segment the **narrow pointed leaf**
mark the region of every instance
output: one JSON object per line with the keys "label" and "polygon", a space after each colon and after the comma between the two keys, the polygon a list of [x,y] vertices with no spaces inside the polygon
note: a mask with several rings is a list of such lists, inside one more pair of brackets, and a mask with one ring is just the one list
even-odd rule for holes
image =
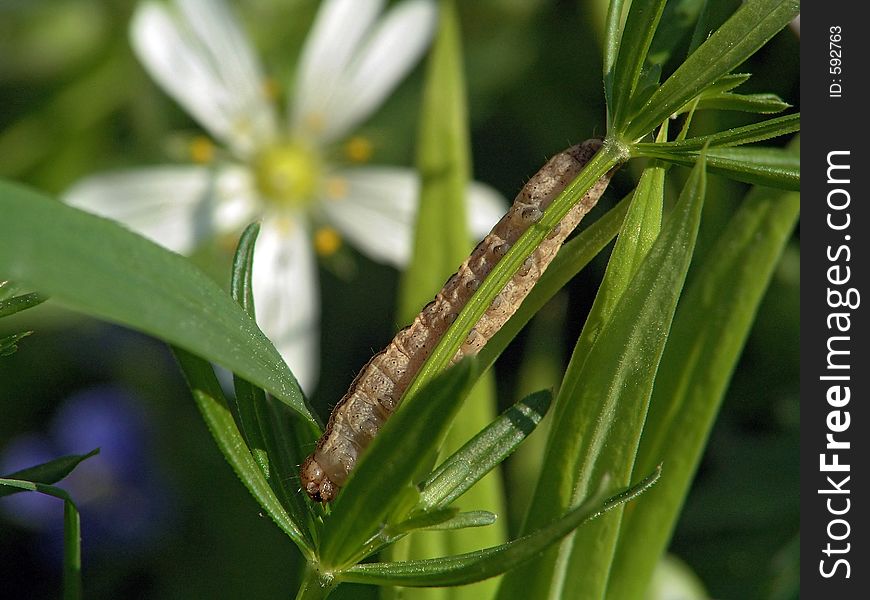
{"label": "narrow pointed leaf", "polygon": [[699,151],[706,145],[712,148],[717,147],[735,146],[762,141],[795,132],[800,131],[800,114],[797,113],[719,132],[709,135],[688,138],[683,140],[669,142],[641,143],[635,144],[632,148],[633,155],[642,156],[653,156],[655,152],[660,151],[689,153]]}
{"label": "narrow pointed leaf", "polygon": [[702,98],[696,107],[696,110],[720,110],[746,112],[760,114],[771,114],[782,112],[792,106],[784,101],[778,95],[770,93],[746,94],[723,93],[718,95],[713,95]]}
{"label": "narrow pointed leaf", "polygon": [[608,129],[613,110],[613,84],[614,70],[619,50],[623,12],[626,0],[612,0],[609,4],[606,17],[604,46],[603,51],[603,71],[605,87],[605,99],[608,110]]}
{"label": "narrow pointed leaf", "polygon": [[[739,148],[718,148],[709,150],[707,154],[707,167],[710,172],[725,176],[738,181],[793,191],[800,190],[800,157],[779,148],[755,147],[741,147]],[[693,166],[697,160],[698,154],[655,149],[651,149],[644,154],[668,162],[685,166]]]}
{"label": "narrow pointed leaf", "polygon": [[[52,484],[58,482],[71,473],[74,468],[83,461],[99,453],[99,448],[83,455],[71,455],[58,458],[36,466],[20,470],[3,476],[5,478],[26,481],[43,484]],[[0,497],[17,492],[12,487],[0,489]]]}
{"label": "narrow pointed leaf", "polygon": [[483,510],[462,512],[449,519],[426,528],[432,530],[452,530],[488,526],[497,522],[497,515],[491,512]]}
{"label": "narrow pointed leaf", "polygon": [[7,336],[0,338],[0,356],[7,356],[16,352],[18,348],[17,345],[20,340],[32,334],[32,331],[28,331]]}
{"label": "narrow pointed leaf", "polygon": [[656,472],[628,490],[603,502],[599,494],[566,513],[562,518],[531,534],[499,546],[459,555],[434,559],[387,563],[373,563],[356,565],[337,574],[340,581],[384,585],[395,585],[415,587],[433,587],[463,585],[492,577],[504,573],[529,560],[584,523],[627,501],[634,499],[655,483],[660,474]]}
{"label": "narrow pointed leaf", "polygon": [[632,98],[637,91],[638,84],[648,51],[666,3],[665,0],[632,0],[621,35],[618,54],[613,71],[612,102],[613,112],[611,127],[616,131],[620,131],[624,128]]}
{"label": "narrow pointed leaf", "polygon": [[792,20],[799,12],[799,0],[748,0],[727,21],[690,55],[687,59],[662,85],[639,110],[622,133],[626,139],[636,140],[642,137],[713,83],[728,73],[743,62]]}
{"label": "narrow pointed leaf", "polygon": [[32,307],[44,302],[47,298],[35,292],[12,297],[8,299],[0,300],[0,318],[9,316],[18,312]]}
{"label": "narrow pointed leaf", "polygon": [[0,273],[38,289],[66,307],[98,318],[128,326],[164,340],[239,374],[270,392],[313,423],[318,423],[305,401],[294,377],[270,341],[219,286],[185,259],[127,230],[118,224],[62,204],[30,189],[0,181],[0,240]]}
{"label": "narrow pointed leaf", "polygon": [[329,568],[346,567],[365,545],[366,541],[376,532],[394,508],[402,490],[410,486],[414,475],[443,438],[470,385],[472,377],[471,362],[466,360],[436,378],[417,394],[405,400],[400,409],[390,417],[356,465],[346,485],[337,498],[322,531],[320,550],[320,562]]}
{"label": "narrow pointed leaf", "polygon": [[647,58],[647,64],[666,65],[673,57],[675,52],[684,47],[689,41],[699,14],[707,0],[671,0],[666,4],[651,44]]}
{"label": "narrow pointed leaf", "polygon": [[267,481],[248,449],[229,408],[211,366],[204,360],[180,348],[172,348],[190,387],[198,407],[213,437],[224,456],[242,482],[260,505],[273,520],[296,544],[307,559],[312,561],[313,555],[311,542],[303,528],[289,516]]}
{"label": "narrow pointed leaf", "polygon": [[[311,506],[299,492],[298,477],[298,467],[306,457],[305,448],[313,447],[319,434],[309,423],[302,424],[288,412],[287,407],[266,394],[262,389],[234,374],[235,403],[230,406],[237,424],[242,432],[255,460],[275,493],[295,523],[305,523],[304,531],[311,531],[314,527]],[[251,318],[256,318],[252,282],[254,249],[260,226],[255,223],[248,226],[242,235],[234,258],[231,281],[231,292],[233,297]]]}
{"label": "narrow pointed leaf", "polygon": [[460,449],[445,460],[425,481],[421,493],[420,505],[425,510],[439,506],[446,506],[460,496],[485,475],[509,456],[517,447],[536,427],[548,409],[552,398],[552,393],[546,390],[532,394],[507,410]]}
{"label": "narrow pointed leaf", "polygon": [[642,596],[657,562],[665,549],[702,454],[706,440],[728,383],[777,262],[798,218],[800,203],[799,194],[757,187],[750,192],[705,260],[681,301],[663,357],[646,424],[639,448],[636,468],[641,470],[659,462],[665,463],[668,475],[648,497],[650,501],[625,514],[620,530],[620,539],[609,582],[607,599],[628,600]]}
{"label": "narrow pointed leaf", "polygon": [[[705,181],[703,166],[699,161],[668,220],[604,323],[584,361],[576,352],[559,392],[543,470],[525,524],[526,530],[541,527],[571,504],[591,491],[590,485],[608,472],[619,486],[629,480],[650,394],[673,314],[691,258],[699,222]],[[619,520],[619,511],[590,525],[531,563],[507,576],[500,591],[500,598],[510,598],[521,583],[523,590],[533,597],[559,597],[566,589],[584,589],[594,598],[603,593]]]}
{"label": "narrow pointed leaf", "polygon": [[[265,403],[265,392],[234,373],[233,377],[235,396],[229,402],[236,423],[264,476],[272,483],[269,470],[269,460],[266,454],[266,447],[257,417],[257,404]],[[230,288],[232,297],[251,318],[255,319],[252,279],[252,271],[255,242],[260,228],[259,223],[253,223],[246,228],[240,238],[233,260]]]}

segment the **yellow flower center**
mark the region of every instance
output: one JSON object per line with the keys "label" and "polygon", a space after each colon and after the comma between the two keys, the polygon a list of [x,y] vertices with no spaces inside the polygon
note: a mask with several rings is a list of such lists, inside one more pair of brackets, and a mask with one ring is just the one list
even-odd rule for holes
{"label": "yellow flower center", "polygon": [[298,144],[289,143],[276,145],[266,149],[257,156],[254,162],[254,169],[258,188],[262,196],[278,203],[295,207],[300,207],[310,203],[314,196],[320,177],[320,165],[317,155],[310,149]]}

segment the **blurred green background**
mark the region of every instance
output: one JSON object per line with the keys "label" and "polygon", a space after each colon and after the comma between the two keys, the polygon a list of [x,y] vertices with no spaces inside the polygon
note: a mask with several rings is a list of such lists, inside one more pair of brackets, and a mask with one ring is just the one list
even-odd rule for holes
{"label": "blurred green background", "polygon": [[[12,357],[0,357],[0,456],[34,456],[34,463],[68,451],[72,443],[103,447],[103,458],[117,468],[101,479],[98,468],[80,489],[83,515],[85,597],[93,598],[286,598],[296,586],[300,561],[296,548],[258,510],[216,449],[165,346],[143,336],[64,312],[48,304],[0,322],[0,333],[35,329]],[[135,3],[129,0],[0,0],[0,175],[58,194],[82,176],[114,168],[180,161],[179,143],[200,130],[149,78],[131,53],[126,30]],[[783,257],[738,367],[671,549],[697,573],[713,598],[797,598],[798,446],[799,249],[796,236]],[[482,0],[461,3],[475,179],[490,183],[509,199],[550,154],[604,131],[599,25],[603,18],[602,1]],[[398,273],[345,247],[321,264],[322,372],[312,403],[325,415],[367,359],[392,338]],[[556,384],[590,305],[607,257],[601,257],[545,308],[496,365],[499,401],[507,405],[528,391]],[[0,499],[0,580],[6,597],[55,598],[60,590],[60,502],[46,508],[23,507]],[[269,75],[286,87],[317,5],[306,0],[253,0],[233,5],[257,46]],[[413,153],[422,69],[418,67],[359,133],[373,140],[377,164],[409,164]],[[798,39],[786,29],[740,70],[755,74],[742,90],[776,93],[798,108]],[[697,253],[702,255],[747,188],[712,176]],[[533,448],[513,459],[506,477],[510,527],[517,528],[537,470]],[[620,172],[602,204],[606,207],[629,190],[636,164]],[[66,440],[57,423],[82,422],[80,436]],[[744,124],[750,117],[729,112],[715,126]],[[209,269],[220,282],[228,280],[228,269],[221,263]],[[219,251],[205,248],[197,261],[212,265]],[[361,300],[369,307],[363,320],[355,308]],[[342,595],[357,598],[364,590],[349,587]],[[698,130],[715,125],[698,119]]]}

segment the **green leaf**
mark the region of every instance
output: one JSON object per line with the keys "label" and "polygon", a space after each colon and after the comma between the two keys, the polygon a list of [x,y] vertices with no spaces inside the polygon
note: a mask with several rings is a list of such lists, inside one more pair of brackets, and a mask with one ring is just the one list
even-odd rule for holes
{"label": "green leaf", "polygon": [[[601,285],[580,336],[576,343],[571,361],[576,367],[569,366],[563,382],[563,389],[568,383],[571,372],[578,373],[578,368],[585,361],[599,334],[605,327],[619,301],[660,232],[664,199],[664,188],[665,168],[655,163],[643,172],[634,194]],[[567,403],[568,399],[560,395],[558,402]]]}
{"label": "green leaf", "polygon": [[636,156],[647,156],[658,157],[657,152],[682,152],[686,153],[699,151],[706,145],[713,147],[724,147],[741,145],[765,140],[795,132],[800,130],[800,113],[770,119],[761,122],[722,131],[713,134],[689,138],[670,142],[638,143],[632,146],[632,154]]}
{"label": "green leaf", "polygon": [[361,456],[346,485],[336,500],[322,531],[320,549],[320,561],[328,570],[348,566],[364,551],[367,540],[376,533],[394,509],[403,489],[413,484],[413,478],[443,438],[469,388],[472,378],[471,361],[465,360],[436,378],[418,393],[405,400],[399,410],[389,418],[371,444]]}
{"label": "green leaf", "polygon": [[[99,449],[95,449],[85,455],[69,455],[55,459],[37,466],[27,468],[2,476],[5,478],[32,482],[42,484],[53,484],[65,478],[81,462],[99,453]],[[16,493],[17,489],[0,489],[0,497],[11,494]]]}
{"label": "green leaf", "polygon": [[[710,149],[707,154],[707,167],[710,172],[722,175],[739,181],[794,191],[800,189],[800,157],[779,148],[755,147],[726,148]],[[685,166],[693,166],[697,160],[698,154],[669,151],[664,149],[651,149],[645,152],[646,157],[654,157],[667,162]]]}
{"label": "green leaf", "polygon": [[0,239],[5,240],[0,249],[0,273],[33,286],[69,308],[98,318],[128,326],[164,340],[233,371],[269,391],[313,423],[318,423],[307,405],[295,379],[270,341],[219,286],[185,259],[141,237],[110,221],[67,206],[17,184],[0,182]]}
{"label": "green leaf", "polygon": [[643,503],[626,513],[620,529],[620,539],[609,582],[607,599],[618,600],[642,597],[657,562],[665,549],[703,452],[705,444],[725,391],[777,262],[796,224],[800,207],[800,194],[756,187],[748,195],[707,256],[681,301],[663,357],[638,453],[636,468],[642,470],[662,461],[668,474]]}
{"label": "green leaf", "polygon": [[32,491],[59,498],[64,501],[64,546],[63,569],[63,600],[79,600],[82,596],[81,571],[81,532],[80,515],[72,499],[66,491],[60,488],[36,482],[10,478],[0,478],[0,496],[10,488],[20,491]]}
{"label": "green leaf", "polygon": [[628,490],[603,502],[599,494],[566,513],[562,518],[531,534],[499,546],[459,555],[433,559],[388,563],[371,563],[357,565],[336,574],[340,581],[381,585],[397,585],[415,587],[430,587],[464,585],[504,573],[529,560],[584,523],[623,503],[633,499],[645,491],[656,482],[660,473],[656,472]]}
{"label": "green leaf", "polygon": [[[624,485],[631,476],[634,458],[658,365],[689,263],[697,234],[705,185],[703,161],[699,161],[668,220],[618,299],[603,322],[583,361],[584,342],[579,341],[557,398],[545,461],[532,504],[527,514],[526,530],[540,527],[591,492],[590,485],[610,473],[617,485]],[[591,598],[603,594],[619,521],[619,512],[588,526],[542,557],[505,577],[499,597],[510,598],[519,585],[531,597],[557,597],[566,589],[584,589]],[[614,292],[622,286],[627,268],[612,270],[609,264],[607,278],[614,278]],[[631,261],[640,254],[642,245],[628,244],[624,260]],[[581,338],[595,334],[588,324]],[[656,220],[645,219],[653,230]]]}
{"label": "green leaf", "polygon": [[[230,403],[234,419],[254,458],[267,480],[271,480],[266,447],[257,417],[257,404],[265,403],[265,393],[234,373],[233,377],[235,396]],[[233,260],[230,288],[232,297],[245,311],[251,319],[255,319],[252,277],[254,250],[256,240],[260,227],[258,223],[253,223],[246,228],[240,238]]]}
{"label": "green leaf", "polygon": [[647,58],[649,64],[665,65],[673,56],[675,52],[687,42],[690,37],[705,0],[670,0],[666,5],[652,41]]}
{"label": "green leaf", "polygon": [[0,339],[0,356],[8,356],[15,353],[17,350],[17,343],[22,339],[32,334],[32,331],[28,331],[6,336]]}
{"label": "green leaf", "polygon": [[[230,405],[235,420],[255,460],[269,484],[295,523],[306,523],[308,532],[314,529],[314,517],[310,505],[297,490],[298,467],[306,457],[305,448],[312,448],[316,442],[320,432],[306,423],[299,422],[287,409],[286,405],[279,403],[269,396],[260,388],[234,374],[235,400]],[[248,226],[242,234],[234,257],[231,281],[231,294],[251,319],[255,319],[255,311],[252,280],[254,251],[260,225],[255,223]]]}
{"label": "green leaf", "polygon": [[517,447],[536,427],[548,409],[552,398],[552,392],[544,390],[530,395],[507,410],[460,449],[445,460],[433,473],[428,476],[422,487],[420,505],[425,510],[448,505],[509,456]]}
{"label": "green leaf", "polygon": [[313,544],[307,531],[289,516],[262,473],[247,447],[224,397],[211,365],[200,358],[180,348],[173,348],[177,360],[186,378],[198,407],[213,437],[224,456],[239,478],[260,505],[280,528],[294,541],[308,561],[314,560]]}
{"label": "green leaf", "polygon": [[637,93],[637,85],[654,35],[666,3],[665,0],[632,0],[620,38],[618,55],[613,71],[611,128],[616,131],[620,131],[624,128],[632,98]]}
{"label": "green leaf", "polygon": [[44,302],[47,298],[35,292],[12,297],[8,299],[0,300],[0,318],[6,317]]}
{"label": "green leaf", "polygon": [[497,520],[497,515],[491,512],[483,510],[462,512],[449,519],[427,528],[431,530],[448,530],[483,527],[494,524]]}
{"label": "green leaf", "polygon": [[675,71],[637,112],[622,130],[617,130],[626,140],[638,140],[704,90],[743,62],[792,20],[799,12],[799,0],[748,0],[727,21],[690,55],[684,63]]}
{"label": "green leaf", "polygon": [[417,151],[417,168],[421,178],[420,202],[417,217],[412,261],[402,277],[399,305],[399,322],[408,324],[440,288],[444,281],[464,261],[471,244],[468,232],[465,201],[470,171],[470,152],[459,24],[454,3],[450,1],[441,1],[439,11],[439,28],[428,63],[421,113]]}
{"label": "green leaf", "polygon": [[771,114],[781,112],[791,107],[791,105],[782,100],[778,95],[770,93],[746,94],[723,93],[717,95],[706,96],[696,105],[696,110],[722,110],[746,112],[761,114]]}
{"label": "green leaf", "polygon": [[613,113],[613,88],[614,66],[616,62],[619,49],[625,0],[610,0],[606,17],[603,50],[603,70],[606,105],[608,109],[608,131],[610,128],[610,119]]}

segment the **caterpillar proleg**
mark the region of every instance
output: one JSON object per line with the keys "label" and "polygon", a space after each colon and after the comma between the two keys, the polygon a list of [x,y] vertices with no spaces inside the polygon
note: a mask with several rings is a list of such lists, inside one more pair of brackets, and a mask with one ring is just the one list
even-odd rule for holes
{"label": "caterpillar proleg", "polygon": [[[353,381],[348,391],[334,408],[325,431],[313,452],[302,465],[300,474],[303,489],[315,502],[330,502],[346,481],[358,458],[396,408],[406,390],[428,356],[480,284],[496,264],[527,229],[541,218],[543,212],[578,174],[601,146],[601,141],[593,139],[571,147],[551,158],[522,188],[508,211],[444,285],[433,301],[426,305],[411,325],[398,332],[390,344],[370,360]],[[528,257],[475,325],[453,359],[454,364],[466,356],[476,354],[513,314],[554,257],[564,240],[596,203],[609,183],[611,172],[597,181]]]}

